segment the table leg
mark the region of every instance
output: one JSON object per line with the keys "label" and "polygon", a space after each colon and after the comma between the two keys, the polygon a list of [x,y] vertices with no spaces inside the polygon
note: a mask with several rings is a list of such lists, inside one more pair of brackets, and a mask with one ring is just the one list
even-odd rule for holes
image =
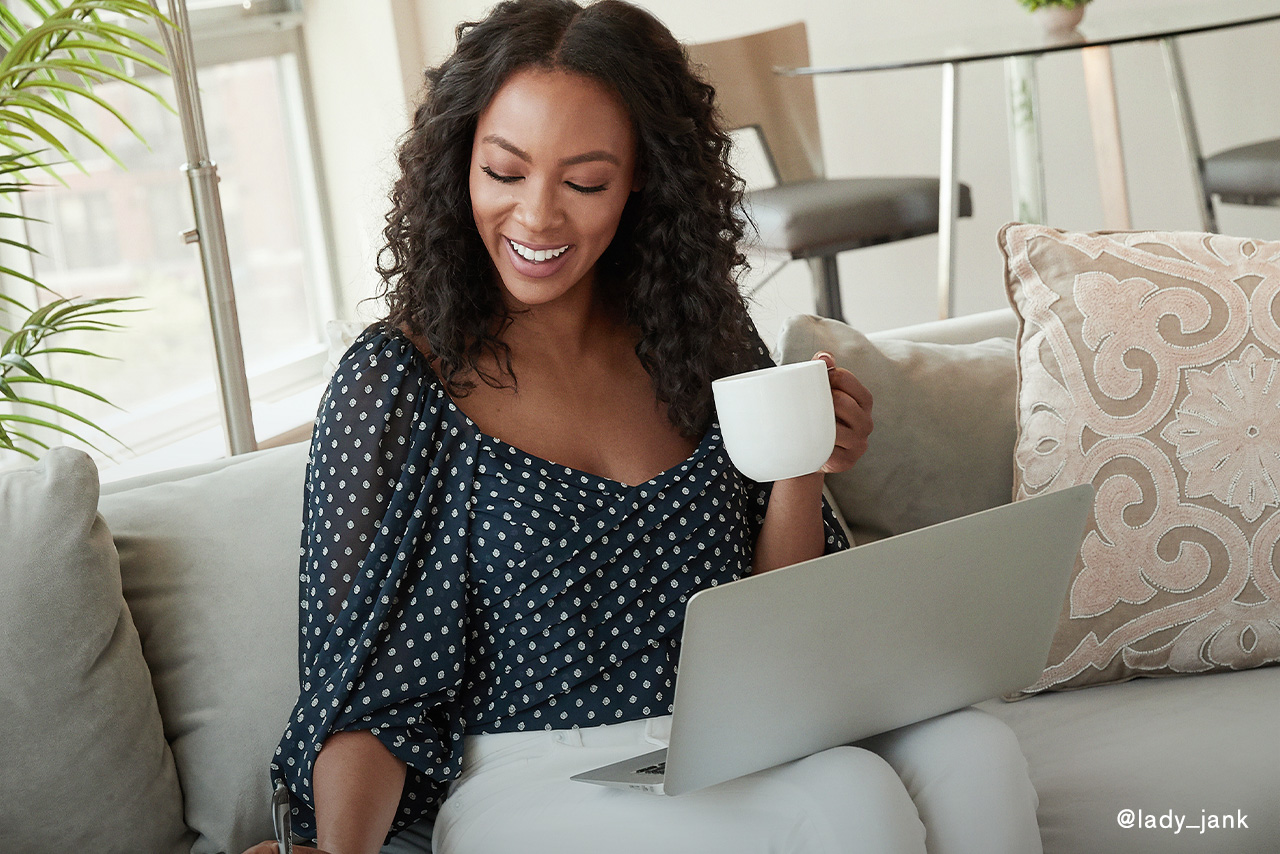
{"label": "table leg", "polygon": [[1029,223],[1043,223],[1047,221],[1036,65],[1037,56],[1014,56],[1005,60],[1006,100],[1010,145],[1013,198],[1016,220]]}
{"label": "table leg", "polygon": [[1125,167],[1110,46],[1082,48],[1081,55],[1094,144],[1095,158],[1098,170],[1105,229],[1128,230],[1132,228]]}
{"label": "table leg", "polygon": [[938,285],[938,309],[940,318],[945,319],[954,315],[955,231],[959,213],[958,170],[958,123],[959,69],[957,63],[947,63],[943,65],[941,154],[938,230],[939,238]]}

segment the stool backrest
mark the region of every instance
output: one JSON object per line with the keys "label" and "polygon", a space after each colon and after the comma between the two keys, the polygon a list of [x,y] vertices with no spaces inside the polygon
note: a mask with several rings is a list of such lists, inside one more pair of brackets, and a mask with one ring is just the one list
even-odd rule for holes
{"label": "stool backrest", "polygon": [[808,66],[809,58],[806,24],[800,22],[783,27],[727,40],[687,45],[692,60],[700,66],[705,80],[716,89],[718,106],[730,129],[755,127],[759,130],[780,182],[787,183],[824,177],[824,171],[815,94],[811,77],[785,76],[775,73],[775,68]]}

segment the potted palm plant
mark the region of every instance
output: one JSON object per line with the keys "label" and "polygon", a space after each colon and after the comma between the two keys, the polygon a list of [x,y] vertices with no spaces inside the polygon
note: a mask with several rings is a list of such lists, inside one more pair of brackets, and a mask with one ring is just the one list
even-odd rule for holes
{"label": "potted palm plant", "polygon": [[64,345],[64,335],[74,332],[101,332],[118,328],[120,314],[132,310],[121,297],[86,299],[55,293],[32,276],[23,256],[35,253],[26,231],[44,225],[23,212],[19,202],[22,194],[38,181],[58,180],[58,167],[80,165],[70,146],[75,138],[85,141],[120,162],[76,116],[72,109],[85,101],[107,111],[137,136],[126,117],[94,91],[98,82],[119,80],[160,98],[130,71],[140,64],[165,74],[162,46],[138,33],[138,23],[169,23],[152,3],[141,0],[25,0],[0,6],[0,166],[0,262],[0,450],[35,457],[51,437],[62,434],[96,447],[84,433],[99,438],[106,433],[74,410],[76,399],[104,399],[91,389],[52,376],[40,366],[52,354],[95,359],[92,351]]}

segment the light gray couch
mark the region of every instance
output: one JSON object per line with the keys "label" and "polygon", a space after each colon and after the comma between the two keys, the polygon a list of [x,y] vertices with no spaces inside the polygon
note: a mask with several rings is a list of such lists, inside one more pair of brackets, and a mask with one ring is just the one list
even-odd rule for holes
{"label": "light gray couch", "polygon": [[[87,457],[63,449],[36,465],[0,476],[0,852],[233,852],[270,836],[266,767],[296,693],[296,574],[306,448],[297,445],[102,487]],[[1280,852],[1280,667],[1239,673],[1132,682],[984,706],[1010,724],[1019,736],[1038,790],[1044,849],[1051,854],[1114,852]],[[1012,454],[1012,347],[1006,342],[969,343],[1013,334],[1012,314],[997,312],[877,335],[845,354],[875,384],[877,429],[859,481],[829,483],[862,540],[914,519],[964,512],[1008,500],[1005,468],[980,462],[982,455]],[[1183,830],[1121,828],[1116,817],[1125,809],[1186,818]],[[1205,814],[1246,816],[1247,829],[1189,830]],[[783,351],[809,348],[815,327],[802,321],[784,333]],[[933,391],[920,377],[932,358],[946,363]],[[922,404],[951,414],[920,418]],[[972,370],[967,358],[975,353],[986,367]],[[965,385],[984,371],[986,386]],[[870,490],[879,500],[858,502]]]}

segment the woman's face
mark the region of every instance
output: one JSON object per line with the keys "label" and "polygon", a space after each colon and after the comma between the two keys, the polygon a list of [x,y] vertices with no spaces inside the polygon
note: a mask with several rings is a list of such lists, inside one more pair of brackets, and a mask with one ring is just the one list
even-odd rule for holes
{"label": "woman's face", "polygon": [[559,71],[527,69],[512,74],[479,117],[472,150],[469,184],[474,221],[514,309],[548,304],[572,292],[593,288],[596,264],[615,234],[624,205],[635,186],[635,138],[629,113],[613,93],[592,79]]}

